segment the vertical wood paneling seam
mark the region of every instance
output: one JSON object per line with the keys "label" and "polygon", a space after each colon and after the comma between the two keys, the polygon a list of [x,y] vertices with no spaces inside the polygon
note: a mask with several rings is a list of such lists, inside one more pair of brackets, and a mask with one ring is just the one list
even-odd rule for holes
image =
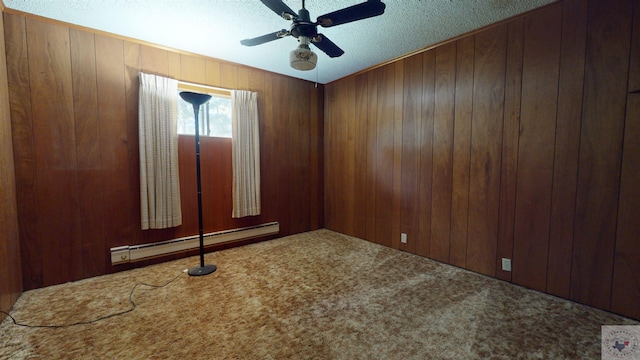
{"label": "vertical wood paneling seam", "polygon": [[456,42],[455,51],[456,53],[454,65],[453,77],[451,85],[453,88],[453,94],[452,99],[453,101],[451,111],[452,112],[451,117],[452,124],[451,133],[451,143],[449,147],[449,159],[451,160],[449,165],[451,177],[449,183],[450,194],[449,199],[449,212],[448,216],[449,222],[449,229],[447,245],[448,245],[447,254],[448,259],[447,263],[451,264],[451,238],[453,222],[452,219],[453,212],[454,184],[453,178],[454,168],[454,159],[455,137],[455,126],[456,122],[455,120],[456,98],[456,93],[457,87],[456,87],[458,71],[457,67],[458,63],[458,56],[459,52]]}
{"label": "vertical wood paneling seam", "polygon": [[[552,165],[552,169],[555,169],[557,147],[558,135],[557,129],[558,125],[559,98],[560,96],[560,77],[562,54],[562,43],[563,39],[562,36],[565,25],[561,15],[560,32],[559,55],[557,60],[558,78],[556,89],[557,94],[556,97],[555,116],[553,158]],[[553,213],[553,190],[555,183],[555,179],[552,173],[551,180],[551,190],[549,193],[549,203],[550,205],[548,211],[549,225],[547,233],[547,254],[546,252],[547,274],[549,269],[550,245],[552,229],[551,220]],[[545,285],[544,287],[545,293],[548,285],[548,276],[545,276]]]}
{"label": "vertical wood paneling seam", "polygon": [[[628,112],[627,108],[628,106],[628,100],[629,96],[626,94],[625,106],[624,110],[625,116],[622,122],[622,133],[621,150],[619,156],[619,161],[618,174],[621,174],[618,178],[618,184],[617,205],[615,208],[615,235],[613,243],[613,266],[610,274],[611,280],[611,285],[609,301],[610,307],[613,302],[614,293],[613,292],[615,270],[616,252],[618,240],[619,218],[621,199],[622,185],[622,175],[624,152],[624,148],[625,138],[627,135],[625,131],[627,119],[626,115]],[[627,81],[627,92],[628,94],[628,87],[629,81]],[[630,73],[628,69],[626,73]]]}
{"label": "vertical wood paneling seam", "polygon": [[[404,206],[402,199],[402,195],[403,191],[402,186],[402,181],[403,175],[401,169],[400,174],[400,205],[398,209],[399,212],[398,217],[398,227],[401,233],[404,231],[402,224],[403,224],[404,212],[403,210]],[[405,85],[403,80],[402,89],[403,95],[402,104],[400,104],[400,110],[399,110],[402,121],[404,123],[405,114],[404,101],[404,97]],[[394,148],[396,146],[400,147],[400,151],[401,155],[400,158],[401,160],[404,154],[403,147],[403,141],[400,141],[400,144],[394,144]],[[401,125],[400,128],[401,135],[400,136],[401,140],[403,138],[402,134],[404,126],[405,125]],[[403,244],[401,243],[398,248],[399,250],[403,250]],[[400,62],[404,64],[404,60],[399,60]],[[404,70],[401,75],[404,77]]]}
{"label": "vertical wood paneling seam", "polygon": [[[308,117],[308,128],[306,134],[309,149],[307,156],[306,163],[310,165],[306,170],[306,174],[309,178],[308,187],[305,191],[309,199],[308,206],[308,211],[307,215],[308,221],[307,227],[309,230],[313,229],[314,217],[314,212],[311,208],[315,203],[313,194],[319,190],[314,186],[318,183],[313,180],[314,173],[317,179],[317,174],[312,167],[317,163],[314,160],[315,149],[314,142],[311,136],[313,129],[317,123],[317,110],[312,107],[317,101],[312,99],[317,95],[317,89],[308,88],[309,97],[307,101]],[[252,91],[256,91],[260,94],[261,89],[252,88]]]}
{"label": "vertical wood paneling seam", "polygon": [[374,139],[371,139],[374,145],[373,160],[373,169],[372,173],[374,174],[373,183],[373,207],[372,212],[373,216],[371,218],[373,222],[371,225],[373,229],[373,242],[380,244],[380,239],[378,239],[376,231],[378,208],[378,173],[378,164],[380,164],[379,157],[378,121],[379,113],[377,104],[380,102],[380,87],[379,80],[381,72],[382,71],[378,70],[373,74],[373,80],[369,79],[375,86],[375,100],[373,103],[373,107],[375,110],[375,117],[373,121],[375,125],[375,130],[373,133]]}
{"label": "vertical wood paneling seam", "polygon": [[[312,119],[315,116],[317,119],[317,111],[313,109],[314,114],[311,113],[311,107],[313,103],[310,96],[316,96],[317,96],[317,92],[310,89],[308,93],[309,93],[310,97],[307,100],[307,122],[308,126],[306,133],[306,142],[309,146],[309,150],[307,154],[307,164],[314,164],[313,156],[314,152],[311,148],[314,142],[311,138],[311,134]],[[313,213],[311,206],[306,206],[307,216],[306,215],[307,223],[307,229],[312,230],[311,226]],[[310,177],[313,173],[313,170],[309,167],[305,169],[305,170]],[[309,200],[308,205],[314,204],[311,198],[312,194],[308,194],[309,196]],[[311,188],[312,181],[308,181],[309,188]],[[251,91],[259,91],[255,89]],[[309,86],[305,84],[304,86]],[[316,87],[317,89],[317,82]]]}
{"label": "vertical wood paneling seam", "polygon": [[[24,51],[24,65],[26,68],[26,78],[22,80],[26,81],[26,88],[23,95],[26,94],[28,98],[28,111],[25,110],[24,119],[30,131],[30,142],[26,145],[31,149],[30,154],[33,160],[31,175],[33,194],[37,193],[37,163],[35,160],[35,137],[33,129],[33,106],[31,72],[29,60],[29,35],[26,18],[15,15],[8,15],[13,19],[19,18],[20,25],[23,35],[22,42],[19,46],[19,50]],[[32,249],[29,245],[25,245],[24,236],[29,236],[29,234],[25,235],[24,231],[20,231],[19,238],[20,238],[21,264],[23,277],[22,282],[23,291],[35,288],[34,284],[38,279],[42,280],[42,274],[35,275],[31,265],[33,262],[32,258],[36,258],[39,263],[39,268],[42,269],[42,256],[33,256]],[[34,224],[30,224],[36,234],[39,221],[37,211],[29,209],[29,206],[22,206],[27,208],[26,213],[33,212]],[[18,204],[18,226],[19,230],[23,230],[26,225],[21,220],[20,214],[22,213],[20,204]],[[19,194],[19,183],[16,183],[16,192],[17,201],[20,202],[18,196],[25,197],[24,193]],[[10,109],[13,107],[11,86],[9,89],[9,103]],[[7,68],[7,81],[11,84],[11,73]],[[15,161],[16,152],[14,146],[14,168],[19,165]],[[6,41],[7,33],[5,33],[5,56],[7,46]],[[12,138],[14,129],[12,125]],[[24,271],[27,266],[29,271]],[[22,59],[18,55],[17,60]],[[7,22],[3,21],[5,27]],[[12,42],[16,39],[12,37]],[[25,261],[25,257],[30,261]],[[20,72],[17,77],[20,77]],[[23,100],[22,103],[27,102]]]}
{"label": "vertical wood paneling seam", "polygon": [[[131,195],[137,195],[138,199],[140,192],[139,188],[140,178],[140,174],[139,165],[137,173],[132,167],[132,163],[139,163],[139,137],[135,135],[131,138],[131,134],[129,130],[132,126],[131,122],[135,123],[135,129],[138,129],[137,115],[131,118],[129,112],[129,108],[130,98],[128,90],[133,91],[138,91],[139,96],[139,82],[138,89],[135,89],[135,80],[136,76],[130,77],[128,61],[127,62],[128,52],[127,41],[121,41],[123,70],[122,73],[123,81],[122,85],[123,89],[122,95],[124,99],[123,104],[124,108],[123,112],[124,126],[124,133],[126,137],[126,145],[127,157],[123,166],[127,175],[127,192]],[[141,214],[140,201],[134,200],[128,204],[130,217],[137,219],[138,214]],[[134,220],[128,234],[134,241],[141,237],[141,227]],[[105,260],[107,267],[111,265],[108,256]],[[105,236],[105,248],[110,246],[108,241]],[[138,59],[141,65],[140,52],[138,52]],[[138,108],[136,101],[132,107]],[[130,155],[137,154],[137,158]],[[104,196],[101,201],[104,203]],[[136,69],[136,73],[141,70]],[[130,82],[131,88],[128,88]]]}
{"label": "vertical wood paneling seam", "polygon": [[587,82],[585,82],[587,70],[587,55],[589,46],[588,37],[590,25],[588,19],[590,4],[589,0],[587,2],[585,13],[587,17],[584,35],[587,39],[584,48],[583,58],[585,59],[584,68],[582,78],[582,100],[580,110],[580,115],[578,140],[577,155],[575,192],[573,205],[574,211],[573,222],[574,220],[571,244],[571,264],[569,274],[569,299],[574,299],[573,288],[574,271],[575,267],[573,266],[574,260],[574,247],[576,236],[576,219],[578,208],[578,188],[579,184],[578,182],[580,174],[580,157],[583,139],[582,134],[582,127],[583,123],[586,91]]}
{"label": "vertical wood paneling seam", "polygon": [[392,228],[391,240],[392,248],[400,249],[400,231],[402,219],[401,208],[402,180],[402,149],[403,137],[402,126],[404,119],[404,109],[403,105],[404,99],[404,60],[396,63],[394,67],[394,122],[393,127],[394,137],[393,142],[394,146],[393,159],[392,196],[392,217],[391,230]]}
{"label": "vertical wood paneling seam", "polygon": [[[556,158],[558,135],[558,112],[560,108],[559,100],[561,95],[562,65],[562,60],[564,45],[564,34],[566,25],[565,23],[566,7],[562,6],[562,11],[560,27],[560,50],[558,60],[558,77],[556,103],[555,124],[553,158],[552,169],[556,168]],[[550,218],[547,240],[547,252],[546,256],[547,266],[546,270],[549,275],[550,267],[551,240],[553,227],[551,223],[551,219],[553,215],[554,202],[553,195],[553,190],[555,187],[555,176],[552,175],[551,182],[551,188],[552,190],[550,194],[551,197],[549,211],[549,220]],[[545,292],[549,293],[548,275],[545,278]],[[575,224],[575,206],[574,208],[573,220]],[[571,244],[571,254],[573,251],[573,238]],[[577,197],[577,190],[574,199],[574,205]],[[577,171],[576,173],[576,187],[577,185]],[[580,112],[582,116],[582,106]],[[583,82],[583,90],[584,88],[584,80]],[[571,258],[571,262],[573,262],[573,258]]]}
{"label": "vertical wood paneling seam", "polygon": [[[627,96],[632,91],[637,91],[638,89],[631,89],[632,73],[632,65],[633,65],[632,61],[634,60],[633,56],[634,54],[633,50],[634,32],[634,27],[636,26],[635,21],[637,20],[640,21],[640,18],[636,19],[635,12],[636,14],[636,7],[640,9],[640,1],[634,0],[632,3],[631,22],[630,29],[631,33],[629,38],[630,42],[629,60],[628,63],[629,65],[627,71],[628,76],[627,83]],[[628,104],[628,98],[625,104],[625,115],[627,110]],[[624,125],[626,125],[626,115],[625,120],[623,124],[623,129],[625,129]],[[623,140],[624,142],[624,135]]]}
{"label": "vertical wood paneling seam", "polygon": [[[96,138],[99,143],[102,139],[101,135],[100,120],[99,93],[98,70],[98,65],[97,61],[98,57],[98,48],[95,34],[92,34],[93,39],[94,43],[95,81],[96,91]],[[101,210],[105,210],[105,198],[104,196],[105,184],[103,166],[103,153],[101,144],[98,144],[97,149],[99,156],[98,156],[100,163],[98,169],[100,169],[99,173],[100,175],[100,187],[99,191],[103,193],[103,196],[100,197],[101,205]],[[101,215],[100,219],[101,227],[100,231],[103,237],[106,237],[106,231],[105,217]]]}
{"label": "vertical wood paneling seam", "polygon": [[451,142],[449,150],[449,156],[451,160],[450,167],[451,174],[450,185],[450,191],[449,224],[449,231],[448,250],[447,252],[449,261],[447,262],[451,264],[451,239],[452,229],[453,199],[453,195],[454,181],[453,177],[454,171],[454,160],[455,138],[455,125],[456,93],[457,89],[456,85],[458,80],[457,62],[458,52],[457,42],[455,47],[456,55],[454,64],[453,79],[452,85],[453,87],[453,105],[451,110],[452,114],[451,121],[453,122],[452,126],[451,135]]}
{"label": "vertical wood paneling seam", "polygon": [[355,236],[357,232],[357,219],[356,212],[358,207],[356,195],[357,193],[356,188],[358,187],[355,176],[356,170],[357,149],[356,144],[357,131],[356,114],[356,78],[351,76],[348,82],[347,92],[348,106],[346,110],[347,120],[348,121],[346,129],[348,158],[346,165],[348,172],[352,176],[347,176],[348,185],[352,188],[352,196],[348,197],[349,203],[347,204],[348,216],[348,220],[347,224],[350,233]]}
{"label": "vertical wood paneling seam", "polygon": [[[24,31],[24,49],[26,61],[25,62],[27,76],[26,80],[28,88],[26,92],[29,98],[29,113],[30,117],[29,120],[31,132],[30,136],[33,154],[33,173],[34,193],[37,193],[38,183],[37,176],[34,175],[37,173],[37,161],[35,161],[35,133],[33,130],[34,125],[33,122],[33,113],[34,103],[32,93],[32,86],[30,62],[28,61],[29,57],[29,36],[28,25],[25,17],[21,17],[22,27]],[[37,211],[35,212],[36,222],[36,226],[39,221]],[[6,43],[5,45],[5,52],[6,50]],[[16,15],[11,15],[15,17]]]}
{"label": "vertical wood paneling seam", "polygon": [[453,96],[452,119],[453,123],[451,127],[451,145],[449,148],[449,157],[451,160],[451,178],[449,184],[451,191],[449,195],[449,241],[447,245],[449,248],[447,251],[447,263],[451,264],[451,234],[453,234],[453,221],[451,221],[453,217],[453,173],[455,156],[454,158],[456,143],[456,90],[459,88],[455,85],[458,83],[458,46],[456,42],[455,51],[456,49],[456,55],[454,60],[453,75],[453,81],[451,86],[453,86]]}
{"label": "vertical wood paneling seam", "polygon": [[[34,102],[33,95],[31,70],[29,58],[29,26],[26,17],[21,17],[24,31],[25,63],[27,74],[27,79],[26,79],[28,87],[27,92],[29,99],[29,107],[31,138],[31,144],[33,155],[33,181],[34,199],[36,199],[35,194],[38,194],[38,178],[36,174],[38,173],[38,162],[36,158],[35,145],[34,117],[33,114],[35,105]],[[34,227],[36,235],[38,232],[38,225],[41,220],[38,214],[38,210],[34,211],[36,223]],[[41,269],[43,265],[42,255],[39,259],[40,265]],[[40,279],[42,282],[42,274],[40,274]],[[35,287],[42,287],[42,284],[38,284],[41,285]],[[34,288],[33,286],[28,289]]]}
{"label": "vertical wood paneling seam", "polygon": [[[104,187],[105,179],[104,181],[103,160],[103,153],[101,144],[99,144],[98,149],[100,165],[99,167],[100,171],[100,184],[101,186],[100,191],[104,191]],[[100,114],[99,100],[96,101],[96,135],[99,142],[101,139]],[[96,96],[98,100],[100,96],[98,77],[98,66],[97,62],[95,67],[96,87]],[[94,36],[94,61],[96,61],[98,57],[98,48],[95,33]],[[101,217],[102,229],[103,234],[106,234],[105,230],[105,226],[104,217]],[[104,199],[103,195],[102,200],[102,209],[105,209]]]}
{"label": "vertical wood paneling seam", "polygon": [[[329,166],[324,166],[323,173],[324,180],[322,186],[324,190],[322,201],[324,203],[324,207],[323,211],[325,219],[325,227],[330,228],[331,219],[327,212],[330,207],[329,204],[328,197],[330,193],[330,189],[328,189],[328,184],[327,179],[329,179]],[[322,105],[324,108],[324,116],[326,120],[323,122],[322,127],[325,134],[331,134],[326,127],[331,124],[329,99],[332,91],[332,86],[328,85],[325,89],[324,100]],[[323,161],[328,164],[327,158],[330,153],[330,147],[331,135],[324,137],[322,144],[323,148],[325,149],[322,155]]]}
{"label": "vertical wood paneling seam", "polygon": [[[71,105],[73,110],[72,114],[73,118],[73,129],[75,141],[76,143],[74,148],[75,158],[75,162],[74,167],[76,175],[75,178],[75,190],[79,197],[80,195],[80,187],[79,164],[78,157],[79,159],[78,148],[78,125],[76,119],[76,104],[74,95],[76,90],[74,86],[73,75],[74,60],[72,52],[71,31],[67,26],[67,40],[69,44],[68,51],[69,49],[69,58],[71,77]],[[79,268],[82,269],[82,277],[85,278],[84,270],[84,266],[83,262],[84,258],[82,256],[76,261],[80,262]],[[83,238],[83,221],[79,220],[79,238]],[[80,210],[80,205],[78,202],[75,206],[79,212]],[[76,244],[72,241],[72,245],[79,245],[82,249],[82,243]],[[95,55],[94,60],[95,62]]]}
{"label": "vertical wood paneling seam", "polygon": [[621,150],[619,156],[619,163],[618,174],[621,174],[618,178],[618,184],[617,205],[615,209],[615,234],[613,248],[613,267],[610,275],[611,277],[611,286],[609,302],[610,306],[613,302],[614,293],[613,288],[615,280],[615,266],[618,242],[619,218],[621,200],[623,173],[624,145],[627,136],[626,131],[627,115],[628,113],[630,85],[631,76],[632,58],[633,50],[632,52],[635,14],[635,6],[640,6],[640,1],[636,1],[632,1],[631,22],[628,48],[630,49],[628,56],[629,58],[627,70],[627,88],[624,111],[625,116],[622,120],[622,127]]}
{"label": "vertical wood paneling seam", "polygon": [[[450,162],[448,165],[450,173],[449,182],[449,232],[447,236],[447,259],[446,263],[451,263],[451,230],[452,224],[451,219],[453,212],[453,152],[455,137],[455,119],[456,97],[456,84],[458,72],[456,71],[458,63],[458,49],[456,45],[455,49],[454,66],[452,80],[450,86],[453,86],[452,106],[450,110],[451,112],[451,120],[453,123],[451,127],[451,144],[449,144],[449,156]],[[436,60],[434,68],[434,104],[437,100],[435,97],[437,93],[437,80],[438,76],[437,59],[437,50],[436,53]],[[437,176],[434,172],[435,162],[434,160],[431,164],[432,171],[431,176]],[[433,200],[433,188],[435,181],[431,180],[431,197]],[[435,105],[434,108],[434,120],[433,124],[434,128],[434,136],[435,134]],[[429,243],[429,255],[431,252],[432,240]],[[433,220],[431,224],[431,231],[433,234]],[[431,218],[433,219],[433,209],[431,212]],[[432,203],[432,210],[433,208],[433,201]],[[433,142],[435,143],[435,138]]]}
{"label": "vertical wood paneling seam", "polygon": [[[432,65],[430,78],[432,81],[426,91],[423,83],[423,101],[426,92],[430,90],[433,94],[430,96],[432,101],[430,105],[433,107],[430,111],[430,119],[427,125],[431,125],[430,128],[426,127],[427,135],[426,141],[428,141],[429,148],[429,163],[424,166],[421,157],[421,162],[420,171],[427,170],[431,170],[428,172],[429,184],[428,194],[429,194],[428,214],[429,231],[425,233],[427,239],[426,250],[426,257],[432,258],[430,250],[431,244],[431,229],[433,225],[431,221],[431,208],[433,201],[433,195],[432,191],[433,185],[433,179],[432,181],[434,139],[435,109],[435,91],[436,67],[435,50],[429,50],[434,52],[433,53]],[[423,74],[423,80],[424,82],[424,72]],[[423,70],[424,68],[424,62],[423,64]]]}
{"label": "vertical wood paneling seam", "polygon": [[[40,233],[40,225],[42,221],[40,213],[37,209],[38,195],[38,175],[39,168],[37,159],[36,146],[34,115],[34,109],[36,105],[34,103],[34,89],[30,64],[30,40],[29,21],[23,17],[24,30],[24,34],[25,57],[28,75],[28,87],[29,104],[30,108],[29,113],[30,117],[31,143],[31,148],[33,155],[33,172],[31,175],[33,179],[33,196],[35,209],[33,211],[35,219],[35,223],[33,227],[36,238],[36,243]],[[42,287],[44,286],[44,276],[41,272],[35,276],[31,273],[30,283],[26,290]],[[36,259],[38,263],[38,269],[44,269],[44,259],[39,244],[35,244],[38,248],[38,255]],[[32,266],[32,261],[28,264]],[[32,258],[31,254],[28,255]]]}
{"label": "vertical wood paneling seam", "polygon": [[616,257],[616,248],[618,244],[618,231],[619,227],[618,225],[620,214],[620,203],[621,205],[620,197],[622,189],[622,172],[624,149],[625,130],[627,123],[627,117],[629,102],[629,90],[631,63],[631,44],[633,44],[633,21],[634,15],[633,8],[639,1],[632,1],[631,22],[631,26],[629,26],[629,43],[627,47],[629,50],[629,64],[627,67],[627,82],[624,107],[624,116],[622,119],[622,144],[620,144],[620,152],[618,155],[618,175],[618,196],[617,205],[615,211],[615,215],[616,223],[613,230],[613,258],[611,272],[611,287],[609,291],[609,309],[605,310],[611,310],[611,304],[613,304],[613,286],[615,279],[616,265],[615,267]]}
{"label": "vertical wood paneling seam", "polygon": [[[515,246],[515,237],[516,207],[518,203],[518,174],[521,163],[519,157],[521,144],[523,143],[519,140],[522,133],[522,98],[523,88],[525,84],[523,80],[524,70],[524,63],[525,47],[527,43],[526,36],[527,38],[526,24],[527,18],[525,17],[522,24],[522,63],[520,77],[521,78],[520,85],[518,124],[518,143],[516,151],[516,161],[514,178],[515,178],[513,194],[513,210],[512,219],[513,225],[511,237],[511,242],[512,242],[510,258],[513,259]],[[511,282],[513,282],[513,272],[511,275]],[[512,272],[513,270],[513,263],[512,265]]]}
{"label": "vertical wood paneling seam", "polygon": [[[615,267],[618,242],[619,230],[620,229],[619,222],[620,207],[623,202],[621,199],[621,195],[623,186],[622,181],[624,153],[624,149],[625,139],[627,135],[626,132],[626,126],[628,110],[627,109],[629,101],[628,89],[629,79],[627,80],[627,91],[625,105],[625,116],[622,123],[622,127],[623,131],[622,136],[622,144],[619,157],[620,157],[618,173],[620,174],[618,181],[618,195],[617,193],[618,203],[615,210],[615,234],[613,246],[613,267],[610,275],[611,277],[611,286],[609,300],[610,308],[614,300],[614,286],[616,265]],[[630,29],[634,29],[632,25]]]}
{"label": "vertical wood paneling seam", "polygon": [[[502,203],[502,194],[503,196],[502,187],[502,169],[504,165],[503,157],[504,155],[504,141],[502,141],[500,148],[500,173],[498,177],[498,206],[496,214],[498,218],[496,222],[495,257],[494,259],[495,271],[492,277],[497,277],[498,268],[496,263],[499,252],[499,247],[500,243],[499,239],[500,229],[500,215]],[[501,139],[504,139],[504,127],[506,115],[505,113],[506,95],[507,97],[506,91],[508,55],[508,39],[509,33],[507,25],[505,24],[505,45],[504,57],[503,78],[502,120],[501,125]],[[526,42],[524,37],[526,34],[526,30],[523,34],[523,47]],[[517,193],[517,180],[516,182],[516,195]],[[513,257],[513,246],[512,248],[512,259]],[[520,96],[520,101],[522,101],[522,96]],[[520,142],[518,142],[518,146],[520,146]],[[517,170],[516,172],[516,179],[517,177]],[[514,204],[515,202],[515,196],[514,198]],[[521,85],[522,87],[522,80]]]}
{"label": "vertical wood paneling seam", "polygon": [[469,220],[471,209],[470,203],[471,195],[471,190],[470,192],[471,184],[472,163],[473,145],[473,128],[474,120],[473,122],[474,114],[475,98],[476,66],[476,35],[472,35],[473,39],[473,70],[471,74],[472,75],[470,100],[471,104],[470,110],[469,129],[469,160],[467,166],[468,167],[469,181],[467,184],[467,188],[466,227],[465,261],[465,268],[468,269],[469,245]]}

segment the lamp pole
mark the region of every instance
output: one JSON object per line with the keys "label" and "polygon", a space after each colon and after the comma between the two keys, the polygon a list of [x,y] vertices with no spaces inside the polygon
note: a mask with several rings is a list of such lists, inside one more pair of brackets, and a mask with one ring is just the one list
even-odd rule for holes
{"label": "lamp pole", "polygon": [[181,98],[191,104],[192,104],[195,118],[195,136],[196,158],[197,195],[198,199],[198,211],[199,233],[200,266],[189,269],[188,274],[192,276],[201,276],[210,274],[216,271],[217,267],[214,265],[205,265],[204,260],[203,218],[201,187],[200,147],[199,130],[199,123],[198,119],[199,113],[199,107],[211,99],[211,95],[184,91],[180,93]]}

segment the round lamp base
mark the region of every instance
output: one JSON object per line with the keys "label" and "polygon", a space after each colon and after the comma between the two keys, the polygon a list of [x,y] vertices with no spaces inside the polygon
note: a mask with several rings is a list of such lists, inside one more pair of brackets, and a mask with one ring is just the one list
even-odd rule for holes
{"label": "round lamp base", "polygon": [[202,276],[210,274],[216,271],[217,269],[216,265],[206,265],[202,267],[196,267],[190,268],[187,273],[191,276]]}

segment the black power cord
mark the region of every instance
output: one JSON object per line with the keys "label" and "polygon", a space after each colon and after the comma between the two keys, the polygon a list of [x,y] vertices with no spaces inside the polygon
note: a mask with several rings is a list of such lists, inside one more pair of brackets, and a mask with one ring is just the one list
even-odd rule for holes
{"label": "black power cord", "polygon": [[8,313],[4,311],[0,310],[0,313],[4,314],[12,320],[15,325],[30,328],[63,328],[81,325],[85,325],[95,323],[107,319],[114,317],[123,315],[131,312],[136,309],[136,305],[133,299],[133,295],[135,290],[138,286],[145,286],[156,289],[165,287],[172,283],[180,277],[183,274],[181,273],[175,277],[167,282],[161,285],[157,285],[140,282],[136,283],[132,288],[129,294],[129,301],[131,305],[129,309],[115,313],[103,316],[92,320],[82,321],[77,322],[68,324],[56,325],[34,325],[22,323],[17,321],[13,316]]}

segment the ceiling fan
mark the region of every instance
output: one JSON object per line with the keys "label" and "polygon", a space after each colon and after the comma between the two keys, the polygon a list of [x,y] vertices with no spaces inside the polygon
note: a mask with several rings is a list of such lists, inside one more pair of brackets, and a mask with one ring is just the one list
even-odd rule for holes
{"label": "ceiling fan", "polygon": [[381,0],[371,0],[319,16],[315,22],[311,22],[309,12],[305,7],[305,1],[302,0],[302,8],[296,13],[281,0],[261,0],[262,3],[284,19],[292,21],[290,30],[283,29],[272,33],[263,35],[255,38],[242,40],[241,44],[247,46],[254,46],[289,36],[297,38],[300,44],[297,48],[290,52],[290,63],[293,68],[300,70],[310,70],[316,67],[317,55],[310,50],[309,45],[311,43],[331,57],[338,57],[344,54],[343,50],[325,36],[317,31],[317,26],[330,27],[368,18],[383,14],[386,6]]}

